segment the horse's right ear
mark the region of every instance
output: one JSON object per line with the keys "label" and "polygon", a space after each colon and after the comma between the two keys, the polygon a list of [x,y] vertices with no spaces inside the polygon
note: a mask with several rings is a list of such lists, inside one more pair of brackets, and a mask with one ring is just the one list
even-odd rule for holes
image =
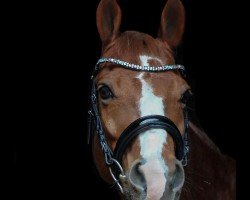
{"label": "horse's right ear", "polygon": [[118,36],[121,20],[121,11],[119,6],[116,1],[117,0],[101,0],[101,1],[98,6],[96,16],[97,23],[97,27],[103,46],[104,47]]}

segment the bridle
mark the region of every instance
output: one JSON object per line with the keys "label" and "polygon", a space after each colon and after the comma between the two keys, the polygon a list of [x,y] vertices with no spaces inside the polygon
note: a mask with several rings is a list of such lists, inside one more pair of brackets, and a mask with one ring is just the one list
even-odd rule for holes
{"label": "bridle", "polygon": [[122,157],[126,148],[135,137],[149,129],[156,128],[162,129],[166,130],[168,134],[170,134],[173,139],[175,146],[175,155],[177,159],[181,161],[183,166],[187,166],[187,158],[189,150],[188,136],[189,124],[188,114],[186,106],[183,108],[184,118],[184,132],[183,137],[178,129],[174,123],[168,118],[164,116],[158,115],[150,115],[139,118],[130,124],[122,133],[118,140],[114,151],[112,151],[107,142],[104,130],[102,125],[98,107],[98,97],[94,78],[95,78],[99,71],[99,65],[106,62],[115,64],[119,66],[129,70],[140,71],[144,71],[153,73],[174,70],[179,70],[183,77],[185,74],[185,70],[184,66],[180,65],[167,65],[155,67],[156,66],[142,66],[134,64],[129,63],[118,59],[110,58],[100,58],[95,66],[93,74],[91,78],[92,82],[91,99],[89,112],[89,121],[88,144],[91,136],[95,131],[98,136],[101,148],[104,154],[106,164],[109,168],[110,173],[116,184],[119,190],[123,193],[123,189],[119,182],[120,178],[125,176],[123,169],[120,163],[122,163]]}

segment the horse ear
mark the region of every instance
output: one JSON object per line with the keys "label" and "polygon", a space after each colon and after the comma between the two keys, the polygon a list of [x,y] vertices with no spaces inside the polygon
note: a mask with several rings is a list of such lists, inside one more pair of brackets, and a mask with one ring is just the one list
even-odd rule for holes
{"label": "horse ear", "polygon": [[163,10],[161,17],[161,22],[159,32],[159,37],[167,42],[170,46],[171,47],[177,47],[180,42],[181,41],[184,30],[185,18],[185,11],[183,6],[180,0],[168,0]]}
{"label": "horse ear", "polygon": [[104,47],[106,45],[118,36],[119,32],[120,25],[121,21],[121,11],[119,6],[116,1],[117,0],[101,0],[101,1],[98,6],[96,16],[97,24],[97,28]]}

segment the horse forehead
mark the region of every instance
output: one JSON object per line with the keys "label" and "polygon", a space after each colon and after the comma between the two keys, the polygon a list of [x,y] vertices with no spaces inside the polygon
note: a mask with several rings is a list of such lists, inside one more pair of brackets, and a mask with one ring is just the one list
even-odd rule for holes
{"label": "horse forehead", "polygon": [[[117,66],[113,64],[108,63],[103,66],[100,74],[99,79],[103,78],[107,80],[117,88],[127,92],[127,89],[131,90],[136,91],[138,90],[138,94],[140,93],[141,87],[139,87],[141,84],[137,77],[141,72],[125,69],[121,66]],[[179,90],[184,84],[180,76],[174,72],[170,71],[168,72],[151,73],[143,72],[143,78],[152,88],[156,93],[161,96],[168,91],[170,89],[171,91],[175,90]],[[163,66],[166,62],[166,58],[162,59],[161,57],[148,53],[142,53],[133,57],[137,58],[137,62],[133,64],[138,64],[142,66]],[[126,59],[120,59],[126,61]]]}
{"label": "horse forehead", "polygon": [[[110,65],[104,67],[100,73],[97,78],[97,82],[105,82],[109,83],[115,88],[124,91],[128,90],[133,91],[138,90],[138,93],[134,93],[139,95],[141,88],[141,81],[137,78],[141,71],[135,71],[122,68],[124,67]],[[179,75],[172,71],[167,71],[169,72],[165,72],[153,73],[143,72],[143,78],[152,88],[155,92],[157,94],[165,93],[166,95],[170,91],[177,91],[182,90],[183,86],[185,90],[186,85],[185,82]],[[146,64],[146,62],[151,63],[149,62],[161,63],[160,59],[156,57],[145,56],[141,56],[142,62],[141,64]]]}
{"label": "horse forehead", "polygon": [[138,72],[126,69],[120,66],[118,66],[111,64],[107,64],[109,65],[104,66],[101,71],[97,76],[97,82],[104,80],[105,80],[116,86],[124,88],[124,84],[127,84],[125,85],[132,83],[133,85],[133,81],[136,81],[136,77],[138,73]]}
{"label": "horse forehead", "polygon": [[150,64],[153,62],[158,64],[155,65],[159,65],[163,66],[164,64],[162,59],[156,56],[146,55],[148,54],[144,55],[146,54],[141,54],[140,56],[139,54],[139,59],[142,66],[151,66],[155,64]]}

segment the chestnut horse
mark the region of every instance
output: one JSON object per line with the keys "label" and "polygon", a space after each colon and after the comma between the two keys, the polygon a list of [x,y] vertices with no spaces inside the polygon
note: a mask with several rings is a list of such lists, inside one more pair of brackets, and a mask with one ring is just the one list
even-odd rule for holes
{"label": "chestnut horse", "polygon": [[200,199],[204,200],[221,199],[225,200],[236,199],[235,184],[235,161],[222,153],[201,129],[192,121],[189,106],[189,101],[192,94],[190,87],[185,80],[185,70],[183,66],[175,64],[173,49],[177,47],[181,40],[184,31],[185,15],[184,8],[180,0],[168,0],[162,12],[158,37],[154,38],[144,33],[133,31],[119,32],[121,20],[121,9],[115,0],[101,0],[97,10],[97,27],[102,43],[102,58],[97,62],[92,79],[93,83],[91,96],[90,119],[90,134],[92,134],[92,141],[93,157],[100,176],[108,183],[116,185],[122,199],[144,199],[151,200],[170,199]]}

